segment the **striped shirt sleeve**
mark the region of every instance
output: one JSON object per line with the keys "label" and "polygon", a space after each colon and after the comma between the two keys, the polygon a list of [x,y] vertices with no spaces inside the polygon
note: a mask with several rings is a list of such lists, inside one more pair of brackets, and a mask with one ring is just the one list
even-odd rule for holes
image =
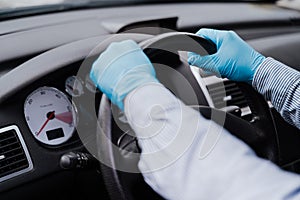
{"label": "striped shirt sleeve", "polygon": [[292,124],[300,129],[300,72],[296,70],[291,68],[284,64],[269,57],[267,57],[257,70],[254,76],[252,84],[254,88],[273,104],[274,107],[288,123]]}

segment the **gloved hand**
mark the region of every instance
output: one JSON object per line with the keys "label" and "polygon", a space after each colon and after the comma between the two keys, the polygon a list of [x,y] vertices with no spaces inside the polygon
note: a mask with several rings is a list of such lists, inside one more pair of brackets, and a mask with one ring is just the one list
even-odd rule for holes
{"label": "gloved hand", "polygon": [[192,52],[189,52],[188,57],[188,61],[190,65],[193,65],[201,68],[205,71],[212,72],[218,76],[236,81],[240,81],[245,82],[251,84],[256,70],[264,60],[265,58],[264,56],[257,52],[238,36],[235,32],[231,31],[222,31],[210,29],[200,29],[196,34],[215,43],[217,47],[217,51],[214,55],[201,56]]}
{"label": "gloved hand", "polygon": [[107,97],[122,110],[124,110],[123,100],[127,95],[136,88],[144,84],[154,82],[159,82],[156,78],[155,71],[152,64],[148,58],[144,53],[140,47],[134,41],[130,40],[125,41],[111,44],[99,57],[93,64],[90,74],[90,78],[101,91],[106,94]]}

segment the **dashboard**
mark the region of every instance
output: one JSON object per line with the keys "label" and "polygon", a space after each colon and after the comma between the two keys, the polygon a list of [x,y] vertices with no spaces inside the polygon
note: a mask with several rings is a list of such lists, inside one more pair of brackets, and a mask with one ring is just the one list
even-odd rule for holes
{"label": "dashboard", "polygon": [[[175,4],[127,6],[54,13],[0,21],[0,44],[4,48],[0,48],[0,199],[40,198],[47,194],[46,199],[70,199],[91,198],[96,195],[105,199],[110,199],[99,164],[93,159],[94,153],[87,150],[87,145],[97,148],[95,132],[95,125],[90,122],[94,120],[90,114],[91,110],[77,100],[84,96],[90,96],[96,103],[92,112],[97,112],[102,95],[91,82],[88,77],[89,67],[84,68],[84,73],[78,73],[83,64],[89,66],[98,54],[91,54],[98,44],[117,33],[125,31],[127,37],[142,41],[162,31],[162,27],[183,32],[195,32],[201,27],[207,27],[235,30],[257,50],[267,56],[271,56],[299,70],[300,57],[298,56],[300,49],[300,12],[281,8],[271,4],[231,3],[191,3]],[[275,162],[285,170],[300,173],[300,135],[298,130],[284,121],[269,102],[264,101],[262,97],[252,91],[249,85],[235,82],[207,75],[197,68],[190,66],[191,75],[203,92],[202,97],[203,105],[222,110],[241,119],[259,129],[263,129],[275,134],[278,158]],[[150,26],[154,27],[155,32],[130,32],[131,28]],[[85,138],[78,134],[77,127],[79,121],[84,124]],[[65,159],[71,158],[79,161],[75,164],[64,164]],[[120,130],[116,130],[119,135],[125,134]],[[266,121],[273,126],[264,126]]]}

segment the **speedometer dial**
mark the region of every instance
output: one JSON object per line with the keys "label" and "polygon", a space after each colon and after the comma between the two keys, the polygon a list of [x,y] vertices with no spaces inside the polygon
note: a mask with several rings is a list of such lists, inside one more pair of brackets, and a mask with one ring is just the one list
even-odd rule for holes
{"label": "speedometer dial", "polygon": [[27,123],[30,130],[34,137],[39,141],[45,144],[52,145],[57,145],[61,144],[65,142],[72,136],[75,129],[76,123],[76,113],[74,107],[65,94],[55,88],[49,87],[41,87],[36,90],[29,95],[26,100],[24,106],[24,112]]}

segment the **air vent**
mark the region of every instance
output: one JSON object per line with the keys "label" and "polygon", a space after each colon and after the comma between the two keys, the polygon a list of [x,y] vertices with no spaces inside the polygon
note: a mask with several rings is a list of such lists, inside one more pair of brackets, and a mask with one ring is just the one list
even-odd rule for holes
{"label": "air vent", "polygon": [[32,169],[32,163],[27,149],[19,131],[18,126],[11,126],[0,129],[0,182],[29,171]]}
{"label": "air vent", "polygon": [[223,108],[227,106],[237,106],[241,108],[247,107],[248,105],[244,95],[236,83],[231,81],[223,81],[225,82],[220,82],[212,84],[207,86],[208,91],[216,108]]}

